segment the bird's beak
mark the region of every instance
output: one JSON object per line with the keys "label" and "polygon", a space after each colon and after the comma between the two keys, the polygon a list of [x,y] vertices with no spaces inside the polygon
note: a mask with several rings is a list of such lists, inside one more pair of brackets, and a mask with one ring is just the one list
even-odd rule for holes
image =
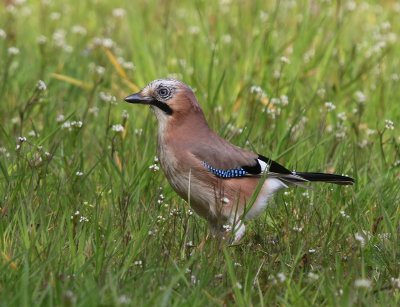
{"label": "bird's beak", "polygon": [[152,98],[147,96],[143,96],[140,92],[127,96],[124,100],[127,101],[125,102],[132,103],[149,104],[155,100]]}

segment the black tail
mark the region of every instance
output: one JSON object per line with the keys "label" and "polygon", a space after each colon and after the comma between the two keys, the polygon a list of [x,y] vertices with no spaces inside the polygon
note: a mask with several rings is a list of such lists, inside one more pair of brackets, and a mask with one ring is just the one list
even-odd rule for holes
{"label": "black tail", "polygon": [[355,180],[353,178],[346,176],[341,175],[324,173],[308,172],[296,172],[295,174],[309,181],[315,181],[324,182],[342,185],[350,185],[354,184]]}

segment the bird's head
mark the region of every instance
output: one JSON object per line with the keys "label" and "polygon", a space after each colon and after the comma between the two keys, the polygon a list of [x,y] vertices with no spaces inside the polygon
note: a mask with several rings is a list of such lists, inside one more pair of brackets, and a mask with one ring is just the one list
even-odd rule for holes
{"label": "bird's head", "polygon": [[140,91],[125,98],[125,101],[132,103],[136,103],[150,105],[154,112],[157,118],[161,122],[168,122],[172,119],[180,119],[194,112],[198,112],[202,113],[201,109],[197,101],[191,88],[182,82],[172,79],[159,79],[151,82]]}

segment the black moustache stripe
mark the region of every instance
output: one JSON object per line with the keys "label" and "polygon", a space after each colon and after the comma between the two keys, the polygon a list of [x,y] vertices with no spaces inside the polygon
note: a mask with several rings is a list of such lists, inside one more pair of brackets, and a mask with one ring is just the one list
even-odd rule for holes
{"label": "black moustache stripe", "polygon": [[172,115],[173,111],[167,104],[157,100],[154,100],[150,103],[153,105],[157,107],[163,111],[168,115]]}

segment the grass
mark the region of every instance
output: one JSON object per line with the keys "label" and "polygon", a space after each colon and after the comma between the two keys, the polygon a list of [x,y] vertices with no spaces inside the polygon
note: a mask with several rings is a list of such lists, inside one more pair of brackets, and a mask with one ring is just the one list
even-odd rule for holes
{"label": "grass", "polygon": [[[240,1],[137,1],[130,3],[126,1],[30,1],[5,8],[7,1],[0,4],[0,93],[0,302],[1,306],[63,305],[67,306],[116,305],[148,306],[267,305],[383,305],[394,306],[400,304],[400,206],[400,143],[399,40],[399,5],[392,1],[341,2],[315,1]],[[347,173],[358,181],[352,188],[318,184],[312,190],[296,189],[278,194],[262,216],[247,224],[247,233],[240,246],[219,248],[215,242],[207,241],[202,251],[195,248],[207,235],[207,224],[190,212],[188,206],[171,189],[161,171],[152,170],[156,149],[156,120],[147,108],[125,104],[121,99],[154,79],[173,75],[193,87],[213,129],[234,143],[270,157],[293,169]],[[36,85],[43,79],[48,89]],[[118,131],[118,123],[124,126],[123,133]]]}

